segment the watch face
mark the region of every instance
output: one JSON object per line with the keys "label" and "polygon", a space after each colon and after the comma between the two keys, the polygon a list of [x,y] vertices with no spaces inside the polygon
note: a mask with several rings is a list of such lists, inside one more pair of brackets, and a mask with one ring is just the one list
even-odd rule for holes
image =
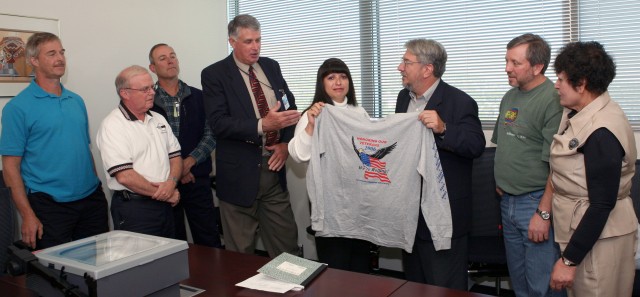
{"label": "watch face", "polygon": [[550,213],[547,211],[542,211],[538,209],[535,211],[540,215],[543,220],[549,220],[550,218]]}

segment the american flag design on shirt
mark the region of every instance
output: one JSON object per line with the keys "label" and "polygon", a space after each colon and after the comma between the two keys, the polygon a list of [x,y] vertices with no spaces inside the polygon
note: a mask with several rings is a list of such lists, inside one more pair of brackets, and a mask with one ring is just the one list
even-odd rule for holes
{"label": "american flag design on shirt", "polygon": [[[358,141],[360,144],[364,144],[365,149],[356,147],[355,137],[352,135],[352,141],[353,147],[363,166],[365,180],[372,179],[377,179],[382,183],[392,183],[387,174],[386,162],[380,160],[393,151],[397,144],[397,142],[385,147],[379,148],[375,148],[380,146],[381,143],[386,143],[385,141],[369,139],[368,138],[358,137]],[[370,151],[373,150],[369,155],[366,150]]]}

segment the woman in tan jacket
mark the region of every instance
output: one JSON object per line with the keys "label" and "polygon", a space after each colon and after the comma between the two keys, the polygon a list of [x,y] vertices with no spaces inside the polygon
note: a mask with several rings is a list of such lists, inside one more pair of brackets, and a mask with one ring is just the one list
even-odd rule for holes
{"label": "woman in tan jacket", "polygon": [[635,268],[634,255],[637,238],[636,231],[638,223],[630,196],[631,180],[635,172],[636,148],[632,129],[620,106],[610,98],[607,88],[615,76],[615,63],[598,42],[576,42],[567,44],[560,52],[554,64],[558,79],[555,86],[559,93],[561,105],[565,107],[558,133],[554,137],[551,147],[550,165],[552,172],[550,179],[554,191],[552,211],[556,242],[560,245],[562,256],[554,265],[550,286],[554,289],[567,288],[568,296],[631,296]]}

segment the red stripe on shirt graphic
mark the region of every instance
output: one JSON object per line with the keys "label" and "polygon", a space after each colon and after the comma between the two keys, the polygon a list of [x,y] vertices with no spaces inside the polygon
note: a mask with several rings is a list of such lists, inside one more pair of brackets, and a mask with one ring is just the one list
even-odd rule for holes
{"label": "red stripe on shirt graphic", "polygon": [[352,141],[353,147],[360,161],[364,166],[364,179],[377,179],[383,183],[389,183],[391,182],[387,174],[386,162],[380,160],[393,151],[393,149],[397,146],[397,142],[389,146],[378,148],[382,144],[386,144],[387,142],[383,140],[372,139],[363,137],[358,137],[358,141],[360,145],[365,147],[369,151],[373,151],[373,153],[367,153],[364,148],[359,148],[356,146],[355,137],[352,136]]}

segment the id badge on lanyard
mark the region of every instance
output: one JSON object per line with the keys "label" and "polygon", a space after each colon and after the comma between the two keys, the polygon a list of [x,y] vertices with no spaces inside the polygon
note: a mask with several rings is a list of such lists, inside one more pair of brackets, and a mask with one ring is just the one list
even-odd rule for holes
{"label": "id badge on lanyard", "polygon": [[290,108],[290,104],[288,100],[287,96],[284,90],[282,89],[278,90],[282,93],[282,97],[281,100],[284,107],[284,110],[288,110]]}

